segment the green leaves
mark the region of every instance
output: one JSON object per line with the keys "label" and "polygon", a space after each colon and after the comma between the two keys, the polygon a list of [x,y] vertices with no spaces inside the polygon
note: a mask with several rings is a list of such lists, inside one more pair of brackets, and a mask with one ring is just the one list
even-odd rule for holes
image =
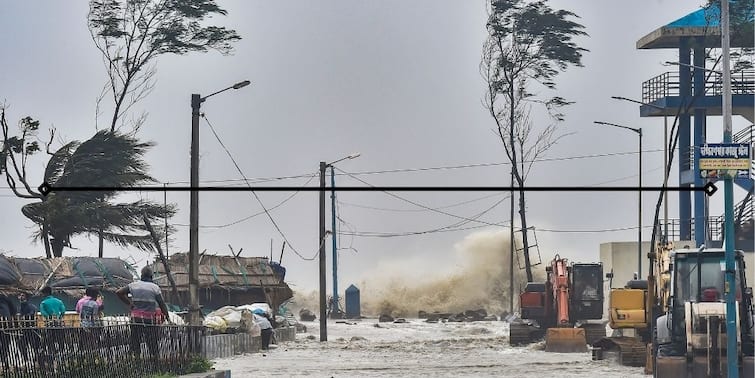
{"label": "green leaves", "polygon": [[[574,43],[574,37],[587,35],[582,25],[572,20],[579,17],[572,12],[565,10],[555,10],[549,6],[546,0],[527,2],[520,0],[492,0],[487,26],[490,38],[485,48],[491,49],[486,53],[495,67],[491,71],[492,77],[490,89],[503,93],[507,91],[520,92],[518,98],[528,98],[533,96],[528,90],[528,80],[532,80],[551,90],[556,89],[555,77],[570,66],[582,66],[581,60],[583,52],[588,51]],[[568,102],[558,97],[539,100],[551,109],[568,104]]]}
{"label": "green leaves", "polygon": [[[47,233],[55,240],[65,241],[52,247],[61,249],[65,245],[69,245],[71,237],[81,234],[88,235],[101,235],[105,240],[123,246],[131,246],[144,250],[153,251],[154,245],[142,222],[144,214],[154,222],[174,215],[176,211],[174,204],[164,207],[144,200],[128,203],[114,203],[110,201],[120,193],[116,190],[83,192],[79,191],[56,191],[46,196],[42,202],[31,203],[22,207],[22,213],[35,223],[46,226]],[[101,131],[82,143],[76,141],[68,143],[53,154],[48,163],[45,172],[45,181],[56,187],[128,187],[155,181],[147,172],[148,167],[142,158],[153,144],[142,142],[131,136],[109,131]],[[59,256],[62,251],[56,250],[53,255]],[[168,230],[158,229],[162,235]],[[43,236],[38,232],[37,237]]]}
{"label": "green leaves", "polygon": [[126,59],[132,61],[132,66],[141,66],[157,54],[167,53],[184,54],[195,51],[202,52],[212,48],[226,54],[232,51],[231,43],[241,39],[234,30],[212,25],[203,26],[202,22],[215,15],[227,15],[226,11],[219,7],[214,0],[91,0],[88,19],[90,31],[95,36],[110,43],[107,47],[111,50],[126,49]]}
{"label": "green leaves", "polygon": [[[228,13],[217,5],[215,0],[90,0],[90,10],[88,16],[88,26],[93,41],[103,56],[114,101],[114,107],[110,130],[115,132],[119,120],[134,104],[145,97],[154,87],[155,66],[152,61],[162,54],[174,54],[181,55],[193,52],[205,52],[209,50],[216,50],[223,54],[232,53],[232,43],[241,39],[235,30],[215,25],[206,25],[206,20]],[[133,126],[133,130],[138,130],[140,123],[136,122]]]}

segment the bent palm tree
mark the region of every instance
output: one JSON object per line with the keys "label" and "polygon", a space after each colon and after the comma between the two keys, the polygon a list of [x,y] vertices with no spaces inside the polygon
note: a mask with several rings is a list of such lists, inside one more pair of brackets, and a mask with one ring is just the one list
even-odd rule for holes
{"label": "bent palm tree", "polygon": [[[46,196],[43,201],[22,206],[22,214],[41,226],[34,236],[45,240],[49,237],[53,256],[62,256],[63,247],[71,247],[71,237],[77,235],[97,235],[100,240],[100,258],[102,255],[102,240],[122,246],[130,246],[149,251],[155,250],[151,238],[143,223],[143,215],[156,222],[175,214],[175,205],[164,207],[144,200],[128,203],[113,203],[112,201],[118,194],[117,188],[128,187],[156,181],[146,173],[147,166],[142,157],[153,144],[141,142],[130,136],[108,131],[100,131],[84,143],[70,142],[54,153],[45,170],[45,182],[55,187],[103,187],[111,190],[83,191],[55,191]],[[170,230],[158,229],[158,233]]]}

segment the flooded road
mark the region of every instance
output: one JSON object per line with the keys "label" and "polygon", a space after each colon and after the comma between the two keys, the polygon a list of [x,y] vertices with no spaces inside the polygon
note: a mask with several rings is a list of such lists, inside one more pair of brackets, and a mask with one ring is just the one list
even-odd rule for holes
{"label": "flooded road", "polygon": [[427,323],[420,319],[408,319],[406,323],[378,323],[377,319],[362,319],[351,324],[328,321],[328,342],[319,342],[319,322],[304,322],[308,332],[297,334],[296,341],[282,344],[270,351],[216,360],[215,369],[232,369],[232,377],[282,376],[293,377],[525,377],[644,377],[643,368],[626,367],[609,360],[592,361],[590,353],[576,353],[568,354],[544,352],[542,343],[523,347],[509,347],[508,342],[508,324],[500,321],[456,323]]}

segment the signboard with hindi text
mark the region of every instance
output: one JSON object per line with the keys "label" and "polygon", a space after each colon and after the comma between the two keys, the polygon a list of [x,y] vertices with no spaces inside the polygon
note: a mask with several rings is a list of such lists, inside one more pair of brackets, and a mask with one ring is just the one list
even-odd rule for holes
{"label": "signboard with hindi text", "polygon": [[701,178],[717,179],[730,178],[732,179],[741,178],[749,178],[753,163],[751,156],[751,145],[746,143],[738,143],[736,144],[706,144],[699,147],[700,151],[699,167]]}

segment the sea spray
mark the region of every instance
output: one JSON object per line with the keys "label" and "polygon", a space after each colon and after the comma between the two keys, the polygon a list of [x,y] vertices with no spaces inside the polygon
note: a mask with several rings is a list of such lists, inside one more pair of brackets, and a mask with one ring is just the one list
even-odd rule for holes
{"label": "sea spray", "polygon": [[[382,314],[388,314],[395,317],[415,317],[420,310],[428,312],[456,313],[468,310],[484,309],[491,314],[500,314],[509,309],[509,269],[510,253],[509,230],[479,231],[468,235],[454,246],[458,260],[449,259],[446,269],[428,269],[423,262],[426,257],[421,259],[409,258],[393,263],[401,264],[400,275],[393,271],[382,271],[367,277],[360,283],[361,313],[366,316],[376,316]],[[520,250],[519,262],[514,256],[514,307],[516,312],[517,298],[526,282],[526,272],[518,267],[523,263]],[[296,308],[308,308],[314,311],[319,311],[317,291],[307,293],[295,293]],[[542,265],[532,268],[535,281],[544,281],[544,269]],[[435,267],[439,263],[434,261]]]}

